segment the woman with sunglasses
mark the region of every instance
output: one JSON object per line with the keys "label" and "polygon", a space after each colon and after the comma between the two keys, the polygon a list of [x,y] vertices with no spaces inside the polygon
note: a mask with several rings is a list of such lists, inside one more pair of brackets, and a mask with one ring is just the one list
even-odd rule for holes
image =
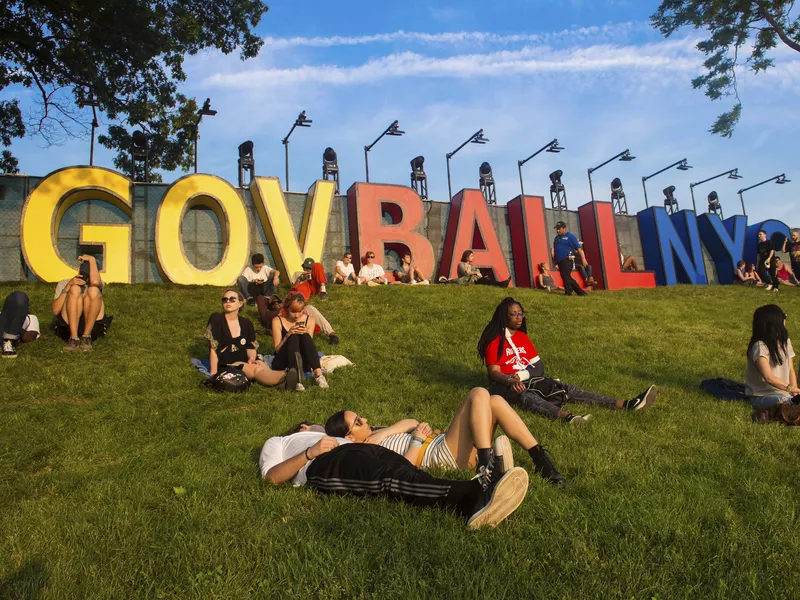
{"label": "woman with sunglasses", "polygon": [[277,386],[283,389],[294,389],[298,381],[298,373],[292,369],[288,373],[281,370],[272,370],[262,361],[257,359],[256,350],[258,346],[256,339],[254,326],[250,320],[240,315],[245,301],[243,296],[238,290],[226,289],[222,297],[223,312],[213,313],[209,318],[205,336],[209,341],[210,375],[214,376],[224,367],[233,366],[242,370],[249,379],[267,386]]}
{"label": "woman with sunglasses", "polygon": [[506,297],[497,307],[491,320],[485,328],[477,345],[477,352],[480,359],[486,366],[490,383],[489,392],[499,395],[509,402],[552,419],[562,419],[573,425],[580,425],[591,419],[591,415],[577,416],[563,409],[562,405],[568,401],[596,404],[613,409],[639,410],[654,403],[657,393],[656,386],[651,385],[639,396],[627,401],[617,400],[583,390],[577,386],[544,376],[544,365],[527,333],[525,313],[520,303],[511,297]]}
{"label": "woman with sunglasses", "polygon": [[[325,389],[329,387],[326,379],[322,372],[319,355],[313,340],[316,322],[306,311],[306,299],[300,292],[290,291],[284,300],[282,308],[278,315],[272,320],[272,332],[275,350],[275,357],[272,364],[273,369],[283,369],[295,365],[302,379],[304,371],[303,364],[311,370],[319,387]],[[302,391],[306,390],[302,383],[297,383],[296,390]]]}
{"label": "woman with sunglasses", "polygon": [[[514,467],[512,451],[508,436],[528,452],[534,463],[536,471],[544,478],[557,485],[566,484],[565,478],[559,473],[546,450],[539,444],[519,416],[502,397],[490,395],[485,388],[474,388],[461,403],[445,433],[434,432],[429,424],[406,418],[389,427],[372,429],[367,419],[350,410],[338,411],[327,420],[325,430],[329,436],[343,438],[356,443],[377,444],[404,456],[409,462],[422,469],[438,468],[454,470],[476,468],[482,474],[497,469],[500,475]],[[493,443],[492,439],[498,424],[507,435],[500,436]]]}
{"label": "woman with sunglasses", "polygon": [[757,308],[753,316],[752,333],[747,352],[746,387],[746,394],[751,397],[751,404],[755,409],[764,410],[778,404],[788,402],[800,393],[798,386],[797,375],[793,364],[794,352],[786,327],[786,315],[779,306],[772,304]]}

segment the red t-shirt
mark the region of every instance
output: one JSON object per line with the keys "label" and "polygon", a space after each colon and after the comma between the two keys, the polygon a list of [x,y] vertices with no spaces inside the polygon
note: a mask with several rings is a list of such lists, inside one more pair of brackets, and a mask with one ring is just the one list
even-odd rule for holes
{"label": "red t-shirt", "polygon": [[[485,361],[487,365],[500,365],[501,372],[508,375],[524,369],[527,365],[536,363],[540,360],[536,348],[526,334],[520,331],[515,331],[510,340],[516,348],[519,355],[519,359],[511,346],[506,341],[504,335],[500,335],[489,343],[485,352]],[[499,359],[497,358],[498,350],[501,341],[504,343],[503,352]]]}
{"label": "red t-shirt", "polygon": [[778,278],[783,281],[789,281],[790,279],[790,275],[787,268],[785,264],[776,273]]}

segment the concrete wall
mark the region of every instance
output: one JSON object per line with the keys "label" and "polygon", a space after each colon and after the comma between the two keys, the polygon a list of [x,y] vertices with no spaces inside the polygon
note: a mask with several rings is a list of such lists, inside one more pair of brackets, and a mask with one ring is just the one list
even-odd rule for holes
{"label": "concrete wall", "polygon": [[[25,197],[42,178],[38,177],[0,175],[0,281],[12,281],[33,278],[22,258],[19,240],[20,213]],[[154,245],[155,219],[158,206],[170,186],[161,184],[136,184],[133,194],[133,262],[132,275],[134,283],[161,281],[156,265]],[[187,257],[200,269],[210,269],[221,260],[223,250],[220,235],[220,227],[213,213],[209,209],[195,208],[188,212],[183,223],[183,236]],[[77,263],[74,259],[81,251],[78,243],[80,223],[130,223],[129,219],[120,211],[104,202],[88,201],[76,204],[65,213],[59,233],[58,249],[68,262]],[[332,272],[335,263],[349,247],[349,224],[345,196],[337,196],[334,200],[328,224],[324,256],[315,258],[321,261],[328,272]],[[441,255],[450,204],[425,200],[425,218],[415,230],[430,239],[437,260]],[[237,190],[248,212],[252,253],[262,252],[270,264],[275,264],[248,189]],[[617,215],[615,220],[619,242],[627,254],[642,259],[642,245],[636,216]],[[512,274],[515,260],[511,249],[508,215],[505,206],[489,206],[489,212]],[[560,220],[565,221],[572,232],[581,238],[581,227],[577,212],[546,209],[545,214],[548,235],[554,235],[554,224]],[[287,193],[286,198],[295,230],[299,232],[306,200],[305,194]],[[716,270],[704,246],[706,269],[710,282],[718,282]],[[383,261],[387,270],[395,265],[398,258],[392,253]]]}

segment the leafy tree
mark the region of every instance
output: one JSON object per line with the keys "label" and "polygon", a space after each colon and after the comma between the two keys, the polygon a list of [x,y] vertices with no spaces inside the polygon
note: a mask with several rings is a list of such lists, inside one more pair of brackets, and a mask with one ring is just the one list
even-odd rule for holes
{"label": "leafy tree", "polygon": [[[194,113],[198,110],[195,100],[178,93],[178,85],[186,79],[183,64],[185,57],[208,49],[229,54],[238,49],[243,60],[256,56],[264,41],[252,32],[268,9],[262,0],[108,0],[5,0],[0,7],[0,90],[10,95],[30,87],[39,99],[36,107],[24,115],[17,99],[0,102],[0,143],[7,148],[13,139],[29,135],[42,136],[47,143],[58,143],[69,137],[87,137],[93,117],[78,106],[89,97],[108,118],[120,124],[111,126],[107,135],[99,136],[99,143],[118,151],[114,164],[130,173],[130,132],[138,128],[147,133],[150,143],[150,165],[167,171],[192,165]],[[5,149],[0,165],[16,167],[16,159]]]}
{"label": "leafy tree", "polygon": [[735,68],[741,65],[740,51],[750,52],[744,63],[756,74],[774,66],[770,53],[780,43],[800,53],[800,15],[793,14],[794,0],[662,0],[658,10],[651,17],[651,24],[667,37],[684,26],[691,26],[697,29],[704,29],[710,34],[708,38],[698,43],[697,48],[707,56],[704,65],[707,73],[692,80],[693,89],[704,88],[706,96],[714,100],[733,95],[737,101],[733,107],[719,116],[709,131],[730,138],[741,115],[742,105],[738,94]]}

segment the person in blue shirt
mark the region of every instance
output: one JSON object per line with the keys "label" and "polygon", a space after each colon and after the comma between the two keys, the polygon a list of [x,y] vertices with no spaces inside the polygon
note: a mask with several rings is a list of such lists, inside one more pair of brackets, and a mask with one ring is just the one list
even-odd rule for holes
{"label": "person in blue shirt", "polygon": [[573,279],[571,274],[573,267],[573,257],[577,257],[585,267],[587,263],[583,251],[577,238],[573,233],[567,231],[566,222],[560,221],[555,225],[556,233],[551,252],[552,258],[562,277],[566,296],[572,295],[573,291],[578,295],[583,297],[586,293],[577,282]]}

